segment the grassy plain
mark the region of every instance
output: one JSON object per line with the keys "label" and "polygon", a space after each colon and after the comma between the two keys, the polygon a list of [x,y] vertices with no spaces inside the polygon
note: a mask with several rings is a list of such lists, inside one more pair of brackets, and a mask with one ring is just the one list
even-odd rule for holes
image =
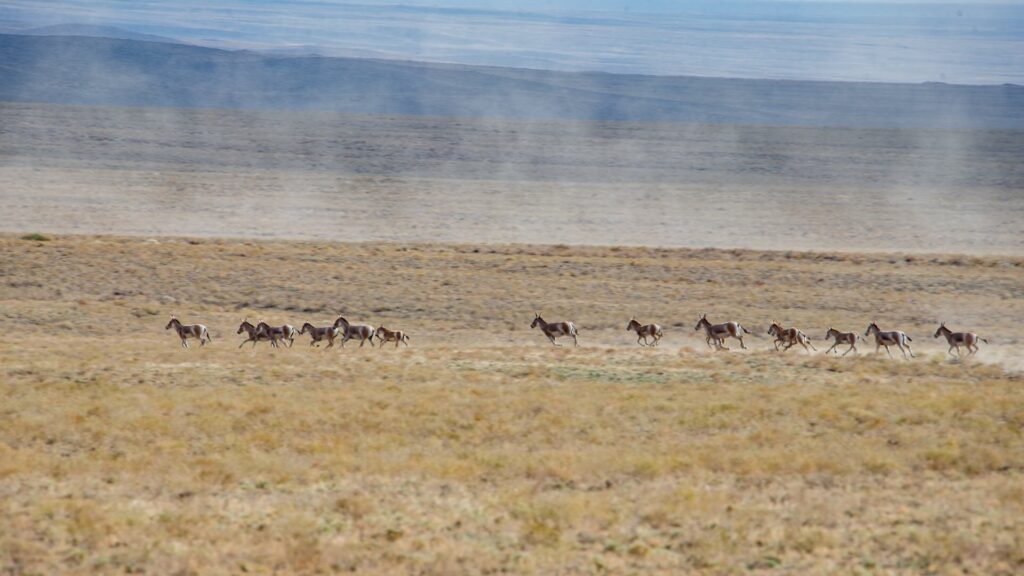
{"label": "grassy plain", "polygon": [[[354,244],[59,236],[46,240],[0,239],[0,573],[392,573],[1012,574],[1024,571],[1024,382],[1014,350],[1024,336],[1024,260],[1006,257],[921,256],[507,245]],[[338,314],[411,332],[411,348],[313,350],[303,341],[285,350],[239,348],[235,329],[244,316],[279,323],[326,322]],[[763,332],[771,319],[804,327],[822,350],[827,325],[862,331],[869,320],[910,331],[920,358],[909,362],[864,354],[844,358],[773,352]],[[735,318],[760,333],[749,352],[710,353],[691,329],[702,311],[717,319]],[[990,338],[975,361],[951,362],[930,334],[940,319]],[[583,348],[554,348],[528,327],[534,309],[579,323]],[[185,351],[164,327],[169,313],[211,327],[213,344]],[[624,328],[631,315],[667,326],[663,347],[641,350]]]}

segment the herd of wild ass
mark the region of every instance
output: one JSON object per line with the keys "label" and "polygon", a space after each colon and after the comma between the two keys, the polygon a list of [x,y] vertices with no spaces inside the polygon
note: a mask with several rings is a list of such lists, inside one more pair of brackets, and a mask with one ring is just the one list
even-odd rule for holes
{"label": "herd of wild ass", "polygon": [[[342,347],[348,340],[358,340],[361,348],[368,340],[373,347],[375,337],[381,347],[390,342],[409,345],[409,335],[402,331],[361,324],[352,324],[342,316],[331,325],[318,327],[306,322],[299,330],[290,325],[271,326],[262,320],[254,324],[245,319],[238,327],[237,334],[246,334],[239,348],[250,342],[254,347],[258,342],[265,341],[275,348],[286,342],[291,348],[297,335],[309,334],[311,347],[326,341],[329,349],[339,340]],[[857,352],[856,343],[873,336],[877,354],[883,346],[891,358],[890,346],[897,346],[905,357],[915,357],[910,343],[912,339],[902,330],[882,331],[875,322],[870,322],[863,336],[855,332],[842,332],[829,326],[824,338],[834,342],[824,353],[839,352],[835,349],[841,345],[848,345],[842,356],[852,351]],[[741,348],[747,349],[743,336],[752,333],[736,321],[713,324],[704,313],[694,327],[695,331],[703,330],[708,347],[717,350],[730,350],[724,344],[731,337],[739,341]],[[817,350],[806,333],[795,327],[785,328],[773,321],[768,329],[768,334],[774,337],[774,349],[784,351],[798,345],[809,353]],[[934,338],[944,337],[949,345],[948,354],[960,357],[962,348],[966,348],[968,357],[978,351],[978,342],[989,342],[972,332],[954,332],[942,323],[934,334]],[[529,328],[538,328],[554,346],[561,346],[555,341],[562,337],[572,337],[574,346],[578,346],[578,331],[574,322],[547,322],[537,313]],[[173,316],[164,329],[175,329],[184,348],[188,348],[188,338],[198,339],[201,346],[212,340],[206,327],[201,324],[184,325]],[[643,324],[632,317],[625,329],[636,333],[638,345],[656,347],[663,337],[663,328],[657,324]]]}

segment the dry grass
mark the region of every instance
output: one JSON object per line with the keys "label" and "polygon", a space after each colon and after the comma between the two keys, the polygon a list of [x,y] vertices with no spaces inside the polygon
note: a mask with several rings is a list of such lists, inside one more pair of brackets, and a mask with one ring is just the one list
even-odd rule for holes
{"label": "dry grass", "polygon": [[[932,573],[1013,574],[1024,570],[1024,377],[1008,369],[1011,345],[1020,341],[1024,304],[1021,260],[597,248],[204,242],[74,237],[34,243],[14,236],[0,239],[0,396],[0,572],[301,573],[358,571],[372,573]],[[870,356],[837,358],[768,352],[768,338],[752,339],[755,352],[709,354],[691,328],[701,310],[763,329],[769,319],[802,325],[815,336],[829,324],[862,330],[869,318],[910,330],[923,357],[910,363]],[[238,350],[234,328],[244,315],[276,321],[326,320],[338,313],[411,331],[412,349],[280,350]],[[939,317],[990,336],[978,362],[949,362],[929,335]],[[553,316],[579,322],[584,349],[553,349],[526,326],[541,304]],[[184,352],[164,326],[168,313],[211,326],[213,345]],[[669,326],[662,349],[639,349],[623,328],[631,314]]]}

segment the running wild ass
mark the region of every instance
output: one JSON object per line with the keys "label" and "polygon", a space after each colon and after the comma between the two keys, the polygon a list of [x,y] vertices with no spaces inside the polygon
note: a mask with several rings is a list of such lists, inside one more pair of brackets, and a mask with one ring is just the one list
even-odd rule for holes
{"label": "running wild ass", "polygon": [[404,343],[408,347],[409,338],[408,334],[400,330],[393,331],[388,329],[383,326],[379,326],[375,331],[375,335],[379,340],[381,349],[387,342],[395,341],[395,347],[398,348],[400,343]]}
{"label": "running wild ass", "polygon": [[311,337],[310,346],[314,346],[318,347],[320,342],[326,339],[329,342],[325,349],[333,347],[335,339],[339,336],[340,331],[336,326],[316,327],[307,321],[302,327],[298,334],[304,334],[309,333]]}
{"label": "running wild ass", "polygon": [[[661,326],[657,324],[652,324],[642,325],[633,317],[629,322],[626,328],[627,331],[632,330],[638,334],[637,343],[643,346],[657,346],[663,335],[663,331]],[[649,344],[648,340],[649,336],[654,341]]]}
{"label": "running wild ass", "polygon": [[258,341],[270,341],[271,339],[269,334],[265,334],[258,330],[257,326],[245,319],[240,325],[236,333],[241,335],[244,331],[247,335],[247,339],[240,343],[239,348],[241,348],[245,343],[252,342],[254,348]]}
{"label": "running wild ass", "polygon": [[743,334],[750,334],[752,333],[736,322],[730,322],[714,325],[709,322],[704,314],[693,329],[697,331],[703,328],[706,334],[706,342],[709,347],[712,347],[711,340],[715,341],[714,349],[723,350],[729,350],[724,344],[725,339],[730,337],[738,339],[743,349],[747,349],[743,341]]}
{"label": "running wild ass", "polygon": [[341,346],[344,347],[345,342],[351,339],[359,339],[361,348],[368,339],[372,342],[376,330],[372,327],[367,325],[352,325],[343,317],[339,316],[333,326],[341,329],[342,335]]}
{"label": "running wild ass", "polygon": [[889,346],[895,345],[899,347],[905,359],[907,358],[907,353],[909,350],[911,358],[916,357],[913,352],[909,343],[913,340],[902,331],[881,331],[874,321],[868,327],[864,335],[865,337],[873,333],[875,337],[876,347],[876,354],[883,345],[891,359],[892,355]]}
{"label": "running wild ass", "polygon": [[181,341],[181,346],[186,349],[189,348],[187,341],[188,338],[198,338],[202,347],[208,341],[213,342],[205,326],[200,324],[184,325],[175,317],[171,316],[169,323],[165,326],[165,330],[174,328]]}
{"label": "running wild ass", "polygon": [[977,334],[968,332],[954,332],[947,328],[943,322],[934,334],[934,339],[944,335],[949,345],[948,353],[952,356],[954,347],[958,358],[961,354],[961,346],[968,348],[968,356],[975,354],[979,348],[977,344],[980,341],[988,344],[987,340],[978,336]]}
{"label": "running wild ass", "polygon": [[801,345],[810,354],[810,349],[817,350],[810,341],[810,338],[803,332],[796,328],[783,329],[777,322],[772,322],[767,334],[775,337],[775,348],[778,352],[780,345],[786,345],[781,351],[785,351],[797,344]]}
{"label": "running wild ass", "polygon": [[825,339],[834,338],[834,344],[825,352],[827,354],[835,349],[839,344],[849,344],[849,348],[841,355],[844,356],[851,351],[858,352],[855,345],[860,336],[854,332],[842,333],[830,326],[826,334]]}
{"label": "running wild ass", "polygon": [[261,334],[267,335],[270,339],[272,346],[279,347],[278,340],[287,340],[290,348],[294,345],[294,340],[298,332],[293,326],[287,324],[280,326],[271,326],[262,320],[256,325],[257,337]]}
{"label": "running wild ass", "polygon": [[539,327],[545,335],[554,346],[561,346],[556,343],[556,338],[567,336],[573,337],[574,346],[578,347],[578,332],[576,327],[573,322],[557,322],[549,323],[544,321],[539,313],[535,313],[535,318],[530,326],[531,329]]}

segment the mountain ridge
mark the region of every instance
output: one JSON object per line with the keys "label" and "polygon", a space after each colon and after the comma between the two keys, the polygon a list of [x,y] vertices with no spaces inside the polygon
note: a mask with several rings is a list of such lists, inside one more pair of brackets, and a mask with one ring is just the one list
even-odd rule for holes
{"label": "mountain ridge", "polygon": [[900,84],[613,74],[605,72],[570,72],[366,58],[273,55],[247,50],[232,51],[175,42],[78,36],[0,34],[0,59],[8,72],[0,77],[0,100],[71,104],[343,112],[347,113],[587,120],[614,120],[695,123],[806,125],[895,128],[1024,128],[1024,87],[1013,85]]}

